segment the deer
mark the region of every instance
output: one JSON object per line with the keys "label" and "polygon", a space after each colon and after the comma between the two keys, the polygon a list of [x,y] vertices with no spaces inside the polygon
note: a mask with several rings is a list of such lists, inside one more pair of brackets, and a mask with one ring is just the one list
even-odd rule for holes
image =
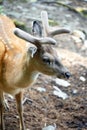
{"label": "deer", "polygon": [[[17,108],[19,115],[20,126],[20,130],[25,130],[25,126],[23,116],[23,104],[22,106],[23,96],[24,90],[30,87],[36,80],[40,73],[50,76],[54,76],[58,78],[64,78],[68,79],[71,75],[69,71],[62,63],[59,59],[58,56],[53,47],[57,43],[55,39],[52,36],[63,33],[68,33],[70,32],[66,29],[58,29],[51,31],[48,33],[45,26],[45,19],[42,20],[43,27],[43,31],[45,32],[44,36],[42,36],[42,29],[36,20],[33,23],[33,29],[34,34],[32,35],[32,34],[26,32],[16,27],[13,22],[10,18],[6,16],[0,15],[0,129],[3,130],[5,129],[5,126],[3,118],[4,108],[6,108],[7,107],[5,101],[4,93],[10,94],[10,95],[14,96],[16,100]],[[47,13],[43,11],[40,16],[43,17],[47,16]],[[33,35],[37,33],[38,33],[38,36]],[[46,23],[47,25],[48,19],[48,17]]]}

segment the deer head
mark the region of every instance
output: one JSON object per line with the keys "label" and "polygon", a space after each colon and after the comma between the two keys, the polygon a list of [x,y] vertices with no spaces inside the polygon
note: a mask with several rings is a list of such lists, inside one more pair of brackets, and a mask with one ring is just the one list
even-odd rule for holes
{"label": "deer head", "polygon": [[[43,38],[42,35],[42,29],[39,23],[36,21],[33,22],[33,30],[34,34],[38,35],[39,37],[32,36],[26,32],[24,32],[24,31],[17,28],[14,31],[15,34],[19,37],[29,42],[30,42],[35,45],[34,47],[30,48],[29,49],[29,53],[30,51],[32,56],[31,60],[32,64],[38,72],[44,73],[44,74],[52,76],[55,76],[59,78],[69,78],[70,76],[70,74],[66,67],[65,68],[59,59],[55,49],[54,50],[53,45],[57,44],[57,43],[53,38],[47,37],[52,35],[53,35],[53,36],[57,34],[64,33],[66,32],[67,33],[70,31],[66,29],[62,29],[60,30],[58,29],[51,32],[51,31],[48,32],[49,27],[48,23],[48,19],[47,14],[46,12],[42,12],[41,14],[43,26],[44,33],[45,33]],[[44,18],[43,16],[44,14]],[[46,23],[45,21],[46,19]]]}

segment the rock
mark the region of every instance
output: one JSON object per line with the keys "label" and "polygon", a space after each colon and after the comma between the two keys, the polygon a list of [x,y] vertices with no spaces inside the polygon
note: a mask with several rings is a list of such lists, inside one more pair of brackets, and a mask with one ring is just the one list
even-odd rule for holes
{"label": "rock", "polygon": [[42,87],[37,87],[36,90],[40,92],[46,92],[46,89]]}
{"label": "rock", "polygon": [[41,129],[44,130],[56,130],[56,125],[52,126],[54,125],[51,125],[47,126]]}
{"label": "rock", "polygon": [[73,96],[74,94],[75,96],[78,92],[78,90],[74,89],[72,91]]}
{"label": "rock", "polygon": [[85,40],[83,45],[81,49],[81,50],[85,51],[83,50],[87,50],[87,40]]}
{"label": "rock", "polygon": [[85,40],[85,35],[82,31],[78,30],[74,30],[72,33],[72,36],[75,36],[72,38],[75,38],[76,37],[84,42]]}
{"label": "rock", "polygon": [[14,97],[12,95],[8,94],[8,97],[12,100],[14,100]]}
{"label": "rock", "polygon": [[72,38],[75,42],[76,43],[81,43],[83,41],[81,39],[75,36],[72,36]]}
{"label": "rock", "polygon": [[66,87],[70,86],[70,83],[69,82],[62,79],[57,78],[52,81],[57,85],[62,85],[60,86]]}
{"label": "rock", "polygon": [[53,91],[53,95],[54,95],[63,99],[64,100],[68,98],[68,95],[64,92],[61,91],[58,87],[54,86],[52,87],[56,90]]}
{"label": "rock", "polygon": [[80,79],[81,81],[85,82],[86,81],[85,77],[81,76]]}

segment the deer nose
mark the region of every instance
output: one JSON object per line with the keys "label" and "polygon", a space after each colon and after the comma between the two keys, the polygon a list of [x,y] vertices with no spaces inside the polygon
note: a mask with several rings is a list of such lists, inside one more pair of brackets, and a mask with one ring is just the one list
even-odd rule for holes
{"label": "deer nose", "polygon": [[71,76],[70,72],[66,72],[65,74],[66,78],[69,78]]}

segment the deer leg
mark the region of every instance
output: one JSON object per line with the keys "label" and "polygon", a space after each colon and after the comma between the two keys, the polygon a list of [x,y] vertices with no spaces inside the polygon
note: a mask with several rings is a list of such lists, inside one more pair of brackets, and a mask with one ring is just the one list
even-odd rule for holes
{"label": "deer leg", "polygon": [[25,130],[24,122],[23,117],[23,112],[22,101],[23,95],[21,91],[20,93],[15,95],[16,100],[17,104],[17,107],[20,119],[20,130]]}
{"label": "deer leg", "polygon": [[4,123],[3,118],[4,106],[4,96],[2,91],[0,91],[0,129],[3,130],[4,130]]}

